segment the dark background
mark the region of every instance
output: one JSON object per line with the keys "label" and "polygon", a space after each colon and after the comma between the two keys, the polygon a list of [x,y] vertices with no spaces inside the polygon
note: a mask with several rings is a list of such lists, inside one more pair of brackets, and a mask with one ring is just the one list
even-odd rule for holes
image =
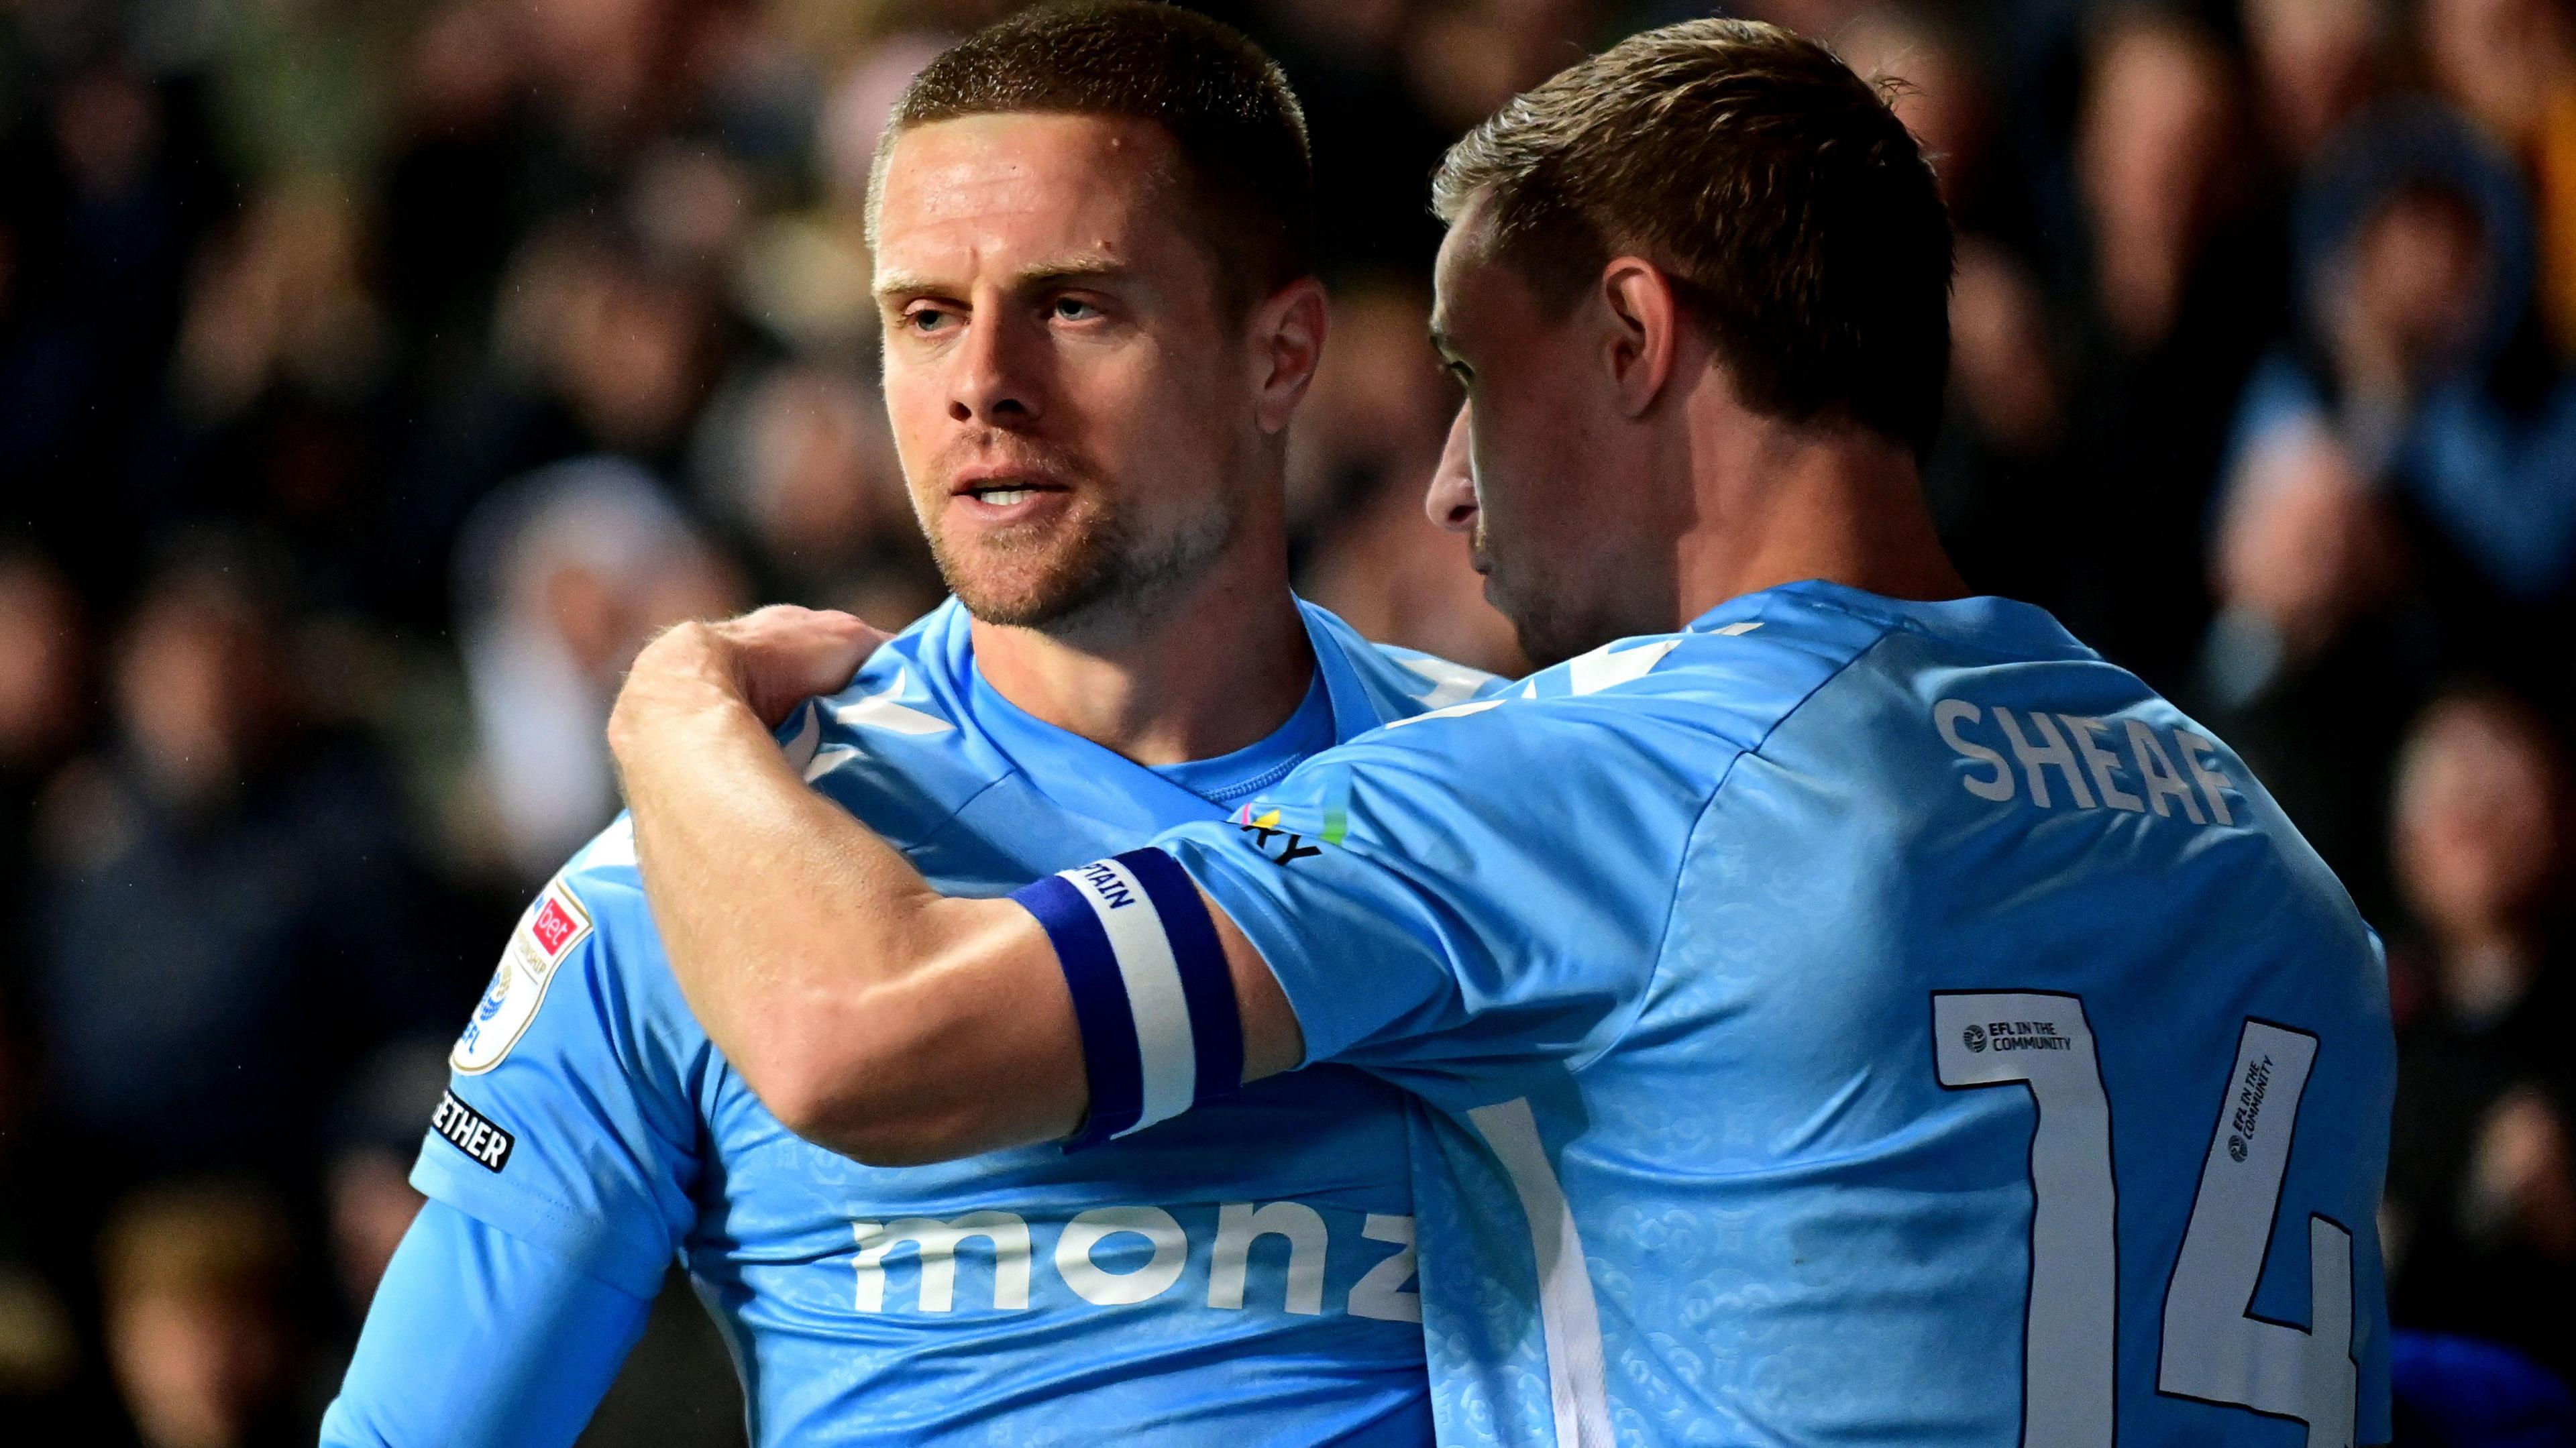
{"label": "dark background", "polygon": [[[994,0],[0,0],[0,1432],[12,1440],[225,1448],[311,1440],[378,1272],[418,1202],[403,1181],[454,1035],[522,901],[616,806],[599,730],[623,664],[655,625],[777,598],[850,607],[891,626],[936,602],[879,412],[859,202],[891,98],[928,54],[1010,7]],[[1908,84],[1901,109],[1938,158],[1961,235],[1951,420],[1928,477],[1939,518],[1972,584],[2041,603],[2236,742],[2389,936],[2405,1060],[2386,1227],[2399,1322],[2509,1342],[2561,1373],[2576,1367],[2564,740],[2575,684],[2576,19],[2559,0],[2215,0],[2198,6],[1781,0],[1750,6]],[[1336,312],[1328,364],[1298,424],[1292,476],[1301,586],[1373,634],[1509,670],[1510,636],[1417,502],[1454,401],[1425,344],[1428,170],[1460,129],[1578,54],[1693,7],[1580,0],[1246,0],[1215,6],[1279,54],[1309,106]],[[695,1302],[676,1292],[589,1442],[677,1444],[738,1439],[736,1390]]]}

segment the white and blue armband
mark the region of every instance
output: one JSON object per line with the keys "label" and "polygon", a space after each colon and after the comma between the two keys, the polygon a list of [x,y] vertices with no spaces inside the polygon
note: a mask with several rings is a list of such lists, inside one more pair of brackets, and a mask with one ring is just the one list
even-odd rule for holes
{"label": "white and blue armband", "polygon": [[1145,847],[1058,873],[1015,892],[1012,898],[1036,916],[1053,945],[1070,990],[1083,1045],[1090,1090],[1090,1114],[1066,1149],[1085,1147],[1141,1129],[1240,1087],[1243,1065],[1241,1024],[1234,988],[1212,920],[1191,878],[1169,854]]}

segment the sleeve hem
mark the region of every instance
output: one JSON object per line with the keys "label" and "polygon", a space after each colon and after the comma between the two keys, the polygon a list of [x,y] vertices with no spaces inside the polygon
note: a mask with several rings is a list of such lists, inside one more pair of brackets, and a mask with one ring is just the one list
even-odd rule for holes
{"label": "sleeve hem", "polygon": [[472,1176],[459,1170],[461,1163],[441,1160],[440,1153],[454,1149],[434,1135],[425,1145],[409,1177],[414,1188],[484,1224],[565,1259],[587,1275],[625,1294],[648,1301],[657,1296],[672,1255],[668,1248],[651,1248],[620,1233],[605,1231],[571,1207],[491,1176],[480,1168]]}

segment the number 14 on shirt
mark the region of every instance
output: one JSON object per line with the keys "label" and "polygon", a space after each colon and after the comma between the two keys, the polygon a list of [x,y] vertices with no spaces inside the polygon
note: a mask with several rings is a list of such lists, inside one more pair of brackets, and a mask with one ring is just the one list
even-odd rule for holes
{"label": "number 14 on shirt", "polygon": [[[2310,1326],[2305,1329],[2252,1316],[2251,1305],[2270,1244],[2301,1100],[2319,1045],[2313,1034],[2247,1018],[2164,1304],[2158,1378],[2160,1392],[2304,1422],[2310,1448],[2352,1448],[2358,1373],[2350,1352],[2353,1318],[2351,1232],[2320,1214],[2307,1218],[2311,1276]],[[2114,1441],[2118,1270],[2111,1110],[2082,1001],[2072,994],[1963,992],[1933,995],[1935,1058],[1939,1083],[1953,1089],[2023,1085],[2037,1108],[2029,1162],[2033,1196],[2029,1304],[2026,1326],[2023,1448],[2109,1448]]]}

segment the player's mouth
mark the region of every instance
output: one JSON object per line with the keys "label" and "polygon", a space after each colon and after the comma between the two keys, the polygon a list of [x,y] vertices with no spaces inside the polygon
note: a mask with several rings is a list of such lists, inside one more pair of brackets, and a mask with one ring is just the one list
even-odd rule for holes
{"label": "player's mouth", "polygon": [[1044,476],[1023,472],[995,472],[962,474],[951,482],[951,498],[979,521],[1002,523],[1022,521],[1063,506],[1072,491],[1066,485]]}

